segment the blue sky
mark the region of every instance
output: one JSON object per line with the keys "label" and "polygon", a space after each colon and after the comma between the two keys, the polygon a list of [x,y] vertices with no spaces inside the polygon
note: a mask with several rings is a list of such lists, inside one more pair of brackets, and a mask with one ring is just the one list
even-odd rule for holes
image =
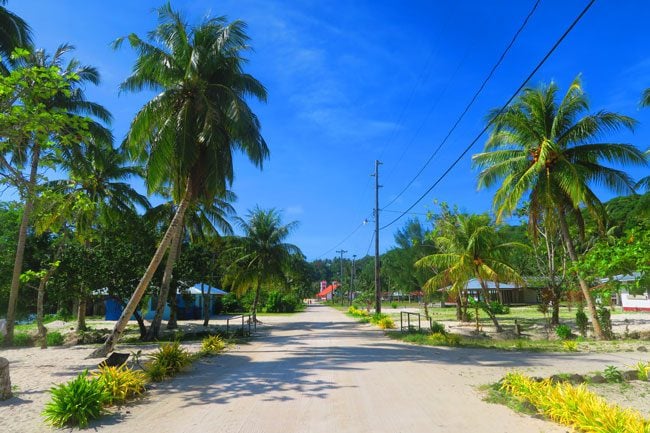
{"label": "blue sky", "polygon": [[[334,256],[337,248],[362,257],[369,249],[374,224],[360,225],[366,217],[370,222],[374,199],[372,173],[375,159],[381,159],[381,203],[390,202],[427,160],[452,125],[532,7],[534,0],[456,1],[373,1],[175,0],[172,6],[184,12],[191,23],[208,14],[246,21],[255,51],[249,55],[249,71],[268,88],[269,98],[267,105],[252,104],[261,119],[263,134],[271,149],[271,158],[260,172],[243,158],[236,161],[236,177],[233,189],[240,198],[235,206],[240,216],[256,205],[281,209],[286,221],[297,220],[301,223],[291,240],[311,259]],[[579,72],[594,109],[608,109],[635,117],[641,122],[634,134],[621,133],[611,140],[632,143],[646,150],[650,145],[650,110],[637,107],[642,90],[650,85],[650,33],[646,30],[650,3],[643,0],[619,2],[599,0],[534,78],[532,84],[554,80],[564,89]],[[86,89],[90,98],[107,106],[116,118],[112,126],[118,141],[122,139],[134,114],[151,94],[118,94],[118,84],[129,74],[135,55],[126,47],[116,52],[109,47],[114,38],[133,32],[143,35],[157,25],[153,9],[162,3],[158,1],[11,0],[7,6],[31,24],[37,45],[51,51],[66,41],[76,46],[76,58],[99,68],[104,80],[100,87]],[[514,47],[456,131],[414,184],[380,216],[382,223],[390,220],[419,197],[484,126],[485,112],[504,103],[588,1],[543,0]],[[482,139],[437,188],[412,210],[418,214],[434,208],[433,200],[446,201],[470,212],[490,211],[491,191],[476,191],[476,172],[470,168],[470,155],[481,150]],[[381,251],[391,248],[394,233],[406,220],[402,220],[381,232]],[[647,174],[647,168],[629,171],[636,178]],[[612,196],[602,192],[603,201]],[[354,234],[338,246],[356,228]]]}

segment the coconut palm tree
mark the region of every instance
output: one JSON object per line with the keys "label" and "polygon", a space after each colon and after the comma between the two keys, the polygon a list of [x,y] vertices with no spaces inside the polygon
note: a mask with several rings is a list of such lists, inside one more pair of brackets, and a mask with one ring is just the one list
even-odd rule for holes
{"label": "coconut palm tree", "polygon": [[[600,222],[605,210],[592,188],[593,184],[604,186],[618,193],[632,193],[634,184],[625,172],[603,164],[646,164],[646,159],[642,152],[633,145],[601,141],[605,134],[623,129],[634,129],[635,119],[619,114],[602,110],[589,115],[589,105],[578,76],[559,101],[556,83],[526,89],[504,112],[494,111],[488,117],[493,129],[483,152],[473,156],[474,165],[481,169],[478,182],[479,188],[487,188],[500,183],[493,199],[498,221],[510,214],[526,199],[529,206],[529,226],[533,234],[544,219],[551,218],[557,222],[570,259],[575,264],[579,258],[568,226],[571,219],[581,228],[583,224],[580,207],[584,206]],[[605,338],[597,320],[595,306],[584,278],[578,274],[579,284],[587,304],[597,338]]]}
{"label": "coconut palm tree", "polygon": [[0,56],[3,56],[0,60],[0,71],[4,74],[8,72],[6,61],[11,55],[16,48],[24,47],[28,47],[32,45],[31,30],[28,24],[21,18],[3,6],[7,4],[8,0],[0,0]]}
{"label": "coconut palm tree", "polygon": [[[58,218],[60,223],[71,227],[75,238],[86,250],[90,248],[99,224],[111,224],[118,220],[120,215],[128,213],[135,214],[138,206],[145,209],[150,207],[149,201],[135,190],[127,181],[142,174],[142,170],[138,167],[127,164],[126,155],[114,149],[111,144],[90,140],[80,146],[60,152],[58,160],[60,167],[67,171],[68,179],[52,181],[45,185],[62,199],[51,201],[56,209],[48,213],[52,218],[45,223],[50,227],[56,224]],[[77,322],[77,331],[86,329],[85,321],[87,294],[83,287],[79,292]]]}
{"label": "coconut palm tree", "polygon": [[483,298],[483,307],[499,333],[502,329],[494,313],[489,306],[490,297],[488,287],[488,281],[523,283],[522,277],[505,261],[507,251],[514,247],[524,247],[520,244],[500,242],[498,235],[488,216],[484,215],[473,215],[453,214],[446,218],[438,221],[435,240],[438,247],[441,252],[426,256],[416,262],[416,267],[435,270],[436,274],[425,283],[425,289],[431,291],[450,285],[449,292],[462,295],[470,279],[475,278],[479,281]]}
{"label": "coconut palm tree", "polygon": [[[171,241],[167,257],[161,286],[159,290],[156,311],[146,338],[152,340],[159,337],[160,327],[165,306],[166,306],[173,274],[173,267],[180,254],[183,235],[187,231],[190,242],[196,239],[203,239],[221,235],[219,233],[230,235],[233,231],[228,219],[235,211],[231,204],[236,200],[236,195],[230,191],[226,191],[223,197],[216,197],[210,207],[199,204],[193,204],[188,210],[184,220],[185,229]],[[173,199],[150,210],[147,217],[161,225],[166,225],[177,211]],[[168,329],[176,328],[175,317],[175,289],[171,297],[172,302]]]}
{"label": "coconut palm tree", "polygon": [[[18,188],[24,203],[14,263],[7,314],[7,334],[4,341],[8,344],[12,343],[16,303],[17,302],[28,227],[36,198],[40,164],[43,157],[51,154],[55,148],[59,151],[76,146],[84,133],[78,126],[84,124],[88,129],[88,134],[102,141],[112,141],[112,134],[103,124],[109,124],[112,118],[110,114],[104,107],[85,98],[84,87],[87,83],[98,84],[100,80],[99,72],[93,67],[80,64],[76,59],[72,59],[65,65],[64,56],[75,48],[71,44],[60,45],[52,56],[42,50],[38,50],[20,59],[16,68],[56,70],[61,81],[66,84],[65,89],[45,93],[36,99],[42,113],[49,113],[52,119],[63,118],[64,120],[54,122],[61,128],[47,132],[46,137],[42,134],[28,134],[22,139],[10,140],[10,160],[5,159],[5,155],[0,155],[1,166],[9,171],[14,183]],[[24,167],[28,173],[23,173]]]}
{"label": "coconut palm tree", "polygon": [[138,55],[132,73],[121,85],[121,91],[154,90],[160,92],[139,110],[131,124],[125,143],[132,156],[146,162],[146,183],[150,191],[156,191],[170,181],[179,198],[177,210],[154,255],[151,262],[105,344],[90,355],[96,357],[101,357],[112,351],[143,295],[172,240],[183,229],[183,219],[187,209],[195,202],[210,203],[224,192],[233,179],[233,151],[241,151],[259,168],[270,152],[261,134],[259,121],[246,102],[247,96],[266,101],[266,90],[257,80],[242,70],[246,60],[242,54],[250,49],[244,23],[240,21],[228,22],[224,17],[206,18],[197,26],[190,27],[169,3],[158,9],[159,25],[144,40],[134,34],[116,40],[117,49],[126,39]]}
{"label": "coconut palm tree", "polygon": [[286,277],[292,256],[302,254],[297,246],[285,242],[286,239],[297,226],[297,221],[282,225],[280,214],[274,209],[264,210],[257,207],[248,213],[247,220],[237,218],[236,220],[243,234],[239,244],[235,246],[233,252],[238,259],[229,267],[224,282],[240,294],[251,289],[255,289],[252,311],[253,321],[257,321],[256,317],[261,287],[276,283],[286,283]]}

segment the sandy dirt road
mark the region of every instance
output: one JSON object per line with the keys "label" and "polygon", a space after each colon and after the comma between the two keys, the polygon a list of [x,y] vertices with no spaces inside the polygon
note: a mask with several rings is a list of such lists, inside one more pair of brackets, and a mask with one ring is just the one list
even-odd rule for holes
{"label": "sandy dirt road", "polygon": [[[324,306],[310,306],[306,312],[290,316],[263,317],[264,323],[257,338],[220,356],[201,360],[191,370],[170,381],[158,384],[148,397],[92,424],[89,431],[128,433],[198,433],[202,432],[239,433],[421,433],[450,432],[494,433],[563,432],[568,430],[553,423],[518,414],[505,407],[484,402],[477,386],[495,381],[512,369],[527,371],[534,375],[602,370],[608,364],[623,366],[647,359],[648,355],[640,352],[559,354],[541,353],[510,353],[491,350],[424,347],[400,343],[389,339],[377,328],[357,323],[340,312]],[[42,390],[38,392],[39,400],[26,388],[22,398],[31,404],[0,408],[0,432],[52,432],[40,419]],[[91,349],[83,348],[71,352],[78,358]],[[64,375],[77,374],[72,370]],[[16,422],[23,415],[24,421]]]}
{"label": "sandy dirt road", "polygon": [[115,417],[113,426],[104,424],[98,430],[109,432],[158,432],[285,433],[402,432],[406,433],[457,432],[489,433],[562,432],[568,430],[549,422],[517,414],[504,407],[483,402],[477,385],[494,381],[511,369],[528,370],[537,374],[551,374],[561,371],[586,371],[602,369],[605,364],[629,364],[645,357],[640,353],[604,354],[546,354],[508,353],[486,350],[421,347],[391,341],[375,328],[358,324],[341,313],[324,306],[312,306],[305,313],[275,319],[257,340],[225,355],[197,364],[192,372],[160,386],[152,397]]}

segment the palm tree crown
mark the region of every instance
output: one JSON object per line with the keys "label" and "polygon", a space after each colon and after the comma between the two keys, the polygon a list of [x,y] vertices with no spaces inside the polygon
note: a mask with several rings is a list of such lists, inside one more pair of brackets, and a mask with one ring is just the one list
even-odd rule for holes
{"label": "palm tree crown", "polygon": [[641,151],[633,145],[600,141],[605,133],[625,129],[632,129],[636,123],[632,118],[604,110],[588,115],[589,105],[578,76],[558,103],[558,88],[555,83],[525,90],[514,103],[501,113],[494,111],[488,118],[494,128],[485,146],[485,151],[473,156],[474,165],[482,169],[479,175],[479,188],[492,186],[501,182],[494,199],[498,220],[513,212],[528,193],[530,223],[534,227],[547,210],[560,208],[563,213],[572,213],[579,218],[578,206],[583,205],[598,214],[602,206],[590,185],[602,185],[622,194],[633,191],[634,182],[624,171],[603,165],[603,162],[618,164],[645,164],[646,160]]}

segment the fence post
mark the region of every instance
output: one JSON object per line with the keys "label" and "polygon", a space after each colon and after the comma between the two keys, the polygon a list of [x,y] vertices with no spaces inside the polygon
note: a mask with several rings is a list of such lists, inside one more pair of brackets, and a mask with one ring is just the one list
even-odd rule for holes
{"label": "fence post", "polygon": [[229,324],[230,318],[227,318],[226,331],[226,335],[229,336]]}

